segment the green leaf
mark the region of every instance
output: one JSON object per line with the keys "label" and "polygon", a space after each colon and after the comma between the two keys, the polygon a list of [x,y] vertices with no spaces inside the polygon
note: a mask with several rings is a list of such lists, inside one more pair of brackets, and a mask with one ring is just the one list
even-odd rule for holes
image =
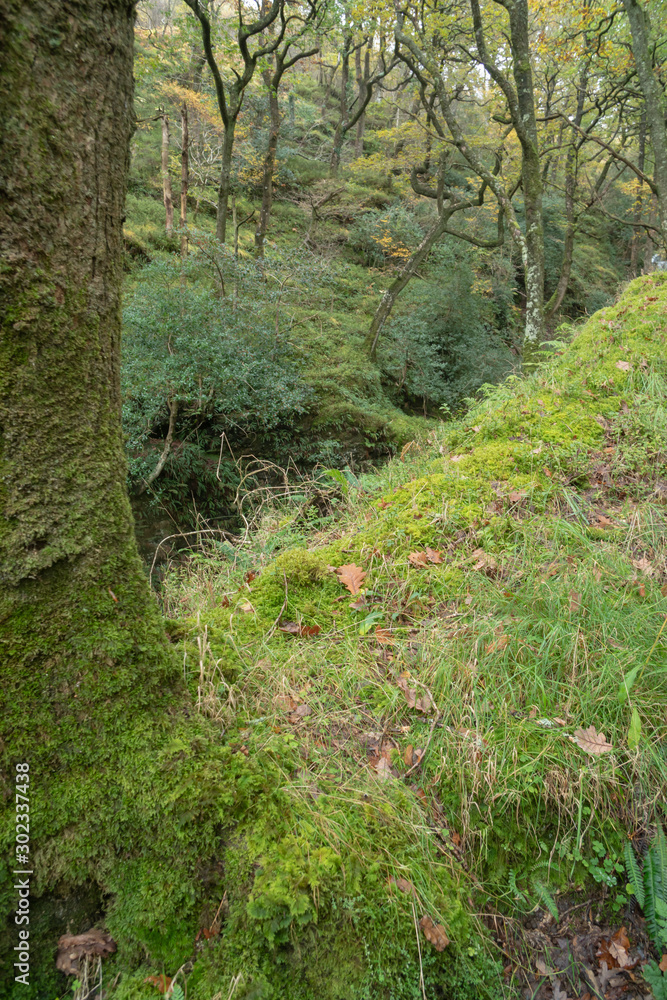
{"label": "green leaf", "polygon": [[628,746],[630,750],[635,750],[638,746],[641,738],[642,728],[641,719],[636,708],[633,708],[628,734]]}
{"label": "green leaf", "polygon": [[359,624],[359,635],[363,636],[366,635],[377,621],[384,618],[384,612],[372,612]]}
{"label": "green leaf", "polygon": [[341,471],[337,469],[325,469],[325,474],[332,479],[339,485],[344,496],[349,495],[349,484],[347,479]]}
{"label": "green leaf", "polygon": [[618,694],[618,699],[619,703],[624,704],[627,699],[641,667],[637,666],[631,670],[625,676],[619,687]]}

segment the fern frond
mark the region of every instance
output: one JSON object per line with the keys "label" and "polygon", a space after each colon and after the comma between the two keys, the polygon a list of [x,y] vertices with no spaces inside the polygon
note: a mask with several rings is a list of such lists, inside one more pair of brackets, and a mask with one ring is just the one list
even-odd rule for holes
{"label": "fern frond", "polygon": [[659,873],[660,885],[660,897],[663,902],[667,903],[667,840],[661,823],[658,822],[655,838],[651,847],[651,851],[654,852],[654,860]]}
{"label": "fern frond", "polygon": [[510,869],[508,876],[509,887],[515,899],[520,902],[526,904],[526,897],[519,889],[516,882],[516,873],[514,869]]}
{"label": "fern frond", "polygon": [[557,905],[553,897],[544,883],[537,879],[532,879],[532,887],[536,897],[546,908],[553,917],[556,922],[559,918],[559,913]]}
{"label": "fern frond", "polygon": [[661,898],[661,888],[659,862],[658,854],[652,845],[646,855],[643,868],[645,899],[643,907],[644,914],[651,939],[657,944],[660,936],[660,929],[658,925],[658,915],[656,909],[656,900]]}
{"label": "fern frond", "polygon": [[642,872],[630,841],[626,841],[624,847],[624,856],[628,881],[639,906],[643,911],[645,900],[644,885]]}

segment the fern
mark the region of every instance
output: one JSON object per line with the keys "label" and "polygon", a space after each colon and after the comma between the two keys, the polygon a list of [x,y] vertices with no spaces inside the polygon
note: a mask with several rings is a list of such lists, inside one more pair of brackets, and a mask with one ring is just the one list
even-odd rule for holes
{"label": "fern", "polygon": [[184,1000],[184,992],[182,987],[178,984],[173,984],[170,989],[169,994],[170,1000]]}
{"label": "fern", "polygon": [[626,841],[624,848],[624,854],[629,885],[641,909],[644,909],[645,898],[643,878],[642,872],[630,841]]}
{"label": "fern", "polygon": [[532,888],[535,895],[538,899],[546,908],[553,917],[555,921],[559,921],[559,913],[557,905],[553,897],[544,883],[534,877],[532,880]]}
{"label": "fern", "polygon": [[643,967],[642,973],[646,981],[651,988],[654,1000],[667,1000],[667,979],[660,970],[658,965],[655,961],[651,961]]}
{"label": "fern", "polygon": [[510,869],[508,876],[509,886],[515,900],[524,904],[526,903],[526,897],[518,888],[516,880],[516,873],[514,869]]}

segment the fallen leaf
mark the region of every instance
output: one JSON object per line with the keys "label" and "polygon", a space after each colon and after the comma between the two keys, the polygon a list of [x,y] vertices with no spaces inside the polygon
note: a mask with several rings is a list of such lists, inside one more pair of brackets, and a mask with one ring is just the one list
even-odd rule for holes
{"label": "fallen leaf", "polygon": [[383,644],[388,644],[393,645],[396,641],[392,632],[390,629],[383,628],[376,626],[374,634],[377,641]]}
{"label": "fallen leaf", "polygon": [[375,767],[377,776],[382,780],[387,780],[395,778],[392,768],[386,758],[382,757]]}
{"label": "fallen leaf", "polygon": [[295,622],[287,621],[289,622],[282,622],[279,626],[279,630],[284,633],[301,637],[310,637],[318,634],[321,630],[318,625],[307,626],[301,625]]}
{"label": "fallen leaf", "polygon": [[632,366],[629,362],[620,360],[616,362],[616,368],[624,371],[628,371],[632,370]]}
{"label": "fallen leaf", "polygon": [[552,472],[546,467],[544,467],[543,472],[544,470],[544,474],[549,478],[552,478]]}
{"label": "fallen leaf", "polygon": [[428,915],[423,915],[419,922],[419,925],[425,937],[435,948],[439,952],[444,950],[450,942],[445,930],[444,926],[434,924],[432,920]]}
{"label": "fallen leaf", "polygon": [[485,552],[481,547],[472,552],[472,558],[476,560],[473,569],[477,570],[481,570],[488,573],[493,573],[497,568],[497,563],[494,557]]}
{"label": "fallen leaf", "polygon": [[472,427],[473,432],[475,433],[479,433],[481,429],[481,427],[480,425],[476,425]]}
{"label": "fallen leaf", "polygon": [[355,601],[350,603],[349,607],[353,610],[358,611],[365,610],[367,606],[364,596],[362,595]]}
{"label": "fallen leaf", "polygon": [[637,964],[637,960],[631,959],[629,955],[630,944],[625,927],[621,927],[610,939],[602,939],[596,952],[596,956],[600,959],[600,962],[605,962],[608,970],[614,968],[632,968]]}
{"label": "fallen leaf", "polygon": [[253,613],[255,610],[253,606],[249,601],[244,601],[239,606],[241,611],[245,613]]}
{"label": "fallen leaf", "polygon": [[464,600],[464,603],[468,606],[472,605],[473,599],[472,595],[468,595]]}
{"label": "fallen leaf", "polygon": [[511,503],[517,503],[525,499],[526,495],[524,492],[514,491],[509,494],[508,498]]}
{"label": "fallen leaf", "polygon": [[144,981],[144,983],[149,983],[155,986],[161,994],[165,994],[171,985],[172,980],[164,974],[149,976]]}
{"label": "fallen leaf", "polygon": [[427,555],[425,551],[421,552],[417,551],[409,554],[408,561],[413,565],[420,568],[425,568],[428,564]]}
{"label": "fallen leaf", "polygon": [[639,596],[644,597],[646,596],[645,584],[643,582],[639,582],[638,585],[638,590]]}
{"label": "fallen leaf", "polygon": [[425,550],[428,561],[433,564],[441,564],[443,560],[442,561],[441,555],[441,551],[432,549],[427,546]]}
{"label": "fallen leaf", "polygon": [[449,457],[451,461],[456,463],[460,461],[464,456],[463,454],[460,454],[456,455],[450,455]]}
{"label": "fallen leaf", "polygon": [[506,634],[502,634],[487,644],[485,650],[486,654],[488,654],[505,649],[512,637]]}
{"label": "fallen leaf", "polygon": [[409,688],[408,680],[404,677],[400,677],[397,683],[398,688],[403,691],[409,708],[414,708],[418,711],[425,713],[430,711],[432,707],[432,703],[427,691],[418,699],[416,689]]}
{"label": "fallen leaf", "polygon": [[312,714],[312,708],[306,704],[301,704],[290,714],[289,719],[290,723],[296,724],[306,717]]}
{"label": "fallen leaf", "polygon": [[79,975],[79,961],[88,957],[98,957],[102,958],[109,954],[115,953],[117,949],[116,943],[109,934],[94,928],[86,932],[78,935],[62,935],[58,941],[58,951],[56,957],[56,968],[68,975]]}
{"label": "fallen leaf", "polygon": [[597,515],[596,519],[598,527],[610,527],[614,528],[618,526],[610,519],[604,515]]}
{"label": "fallen leaf", "polygon": [[114,593],[111,589],[112,588],[108,588],[108,592],[115,603],[118,603],[118,599]]}
{"label": "fallen leaf", "polygon": [[573,613],[579,611],[581,603],[581,593],[572,590],[569,594],[569,609],[570,613]]}
{"label": "fallen leaf", "polygon": [[347,564],[334,569],[337,575],[340,583],[346,587],[352,595],[357,595],[360,591],[367,574],[364,570],[354,564]]}
{"label": "fallen leaf", "polygon": [[653,571],[653,567],[650,561],[644,556],[639,559],[635,559],[631,560],[633,566],[637,569],[647,574],[648,575],[652,575]]}
{"label": "fallen leaf", "polygon": [[659,966],[660,971],[664,973],[667,972],[667,953],[662,956]]}
{"label": "fallen leaf", "polygon": [[395,880],[396,887],[402,892],[406,893],[417,894],[414,886],[410,881],[401,877]]}
{"label": "fallen leaf", "polygon": [[592,755],[598,755],[604,753],[613,749],[612,744],[607,741],[604,733],[598,733],[592,724],[588,729],[577,729],[570,739],[575,742],[586,752]]}

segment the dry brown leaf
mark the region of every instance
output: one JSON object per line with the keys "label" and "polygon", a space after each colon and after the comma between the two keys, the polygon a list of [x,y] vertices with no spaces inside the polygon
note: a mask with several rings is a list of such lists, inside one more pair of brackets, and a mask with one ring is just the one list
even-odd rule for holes
{"label": "dry brown leaf", "polygon": [[367,572],[354,564],[347,564],[334,569],[337,575],[340,583],[346,587],[352,595],[358,594],[362,588]]}
{"label": "dry brown leaf", "polygon": [[351,610],[360,611],[366,609],[367,606],[363,595],[361,595],[356,601],[352,602],[349,606]]}
{"label": "dry brown leaf", "polygon": [[161,994],[165,994],[171,985],[172,979],[164,974],[160,974],[147,977],[144,981],[144,983],[148,983],[154,985]]}
{"label": "dry brown leaf", "polygon": [[241,611],[245,613],[253,613],[255,610],[252,604],[248,601],[243,601],[239,606]]}
{"label": "dry brown leaf", "polygon": [[659,967],[660,971],[664,973],[667,972],[667,953],[662,955],[661,962],[660,960]]}
{"label": "dry brown leaf", "polygon": [[56,968],[68,975],[78,975],[80,970],[79,961],[88,957],[98,957],[102,958],[117,951],[117,947],[115,942],[109,934],[98,929],[94,928],[86,932],[78,935],[64,935],[59,938],[56,959]]}
{"label": "dry brown leaf", "polygon": [[581,604],[581,593],[572,590],[569,594],[569,609],[571,613],[579,611]]}
{"label": "dry brown leaf", "polygon": [[610,939],[602,939],[596,952],[596,956],[607,965],[607,969],[618,968],[632,968],[637,964],[637,960],[631,959],[629,955],[630,944],[625,927],[621,927]]}
{"label": "dry brown leaf", "polygon": [[417,551],[409,553],[408,560],[414,567],[425,568],[428,564],[428,559],[425,551]]}
{"label": "dry brown leaf", "polygon": [[381,757],[375,767],[377,776],[382,780],[387,780],[396,778],[389,762],[385,757]]}
{"label": "dry brown leaf", "polygon": [[392,645],[395,644],[396,640],[391,630],[389,629],[376,626],[374,632],[376,640],[380,643]]}
{"label": "dry brown leaf", "polygon": [[444,926],[434,924],[432,920],[428,915],[423,915],[419,922],[419,925],[426,939],[434,946],[437,951],[443,951],[449,945],[449,939],[445,931]]}
{"label": "dry brown leaf", "polygon": [[426,546],[425,552],[429,563],[436,564],[441,564],[443,561],[441,557],[441,551],[432,549]]}
{"label": "dry brown leaf", "polygon": [[649,560],[644,556],[639,559],[634,559],[631,561],[633,566],[637,569],[647,574],[648,575],[652,575],[653,571],[653,566]]}
{"label": "dry brown leaf", "polygon": [[279,626],[279,631],[292,635],[302,637],[311,637],[318,634],[321,630],[318,625],[307,626],[301,625],[295,622],[287,621],[289,622],[282,622]]}
{"label": "dry brown leaf", "polygon": [[502,634],[489,643],[488,643],[485,650],[486,654],[490,654],[497,651],[503,651],[509,643],[512,637],[506,634]]}
{"label": "dry brown leaf", "polygon": [[526,498],[526,492],[514,491],[509,494],[508,498],[511,503],[517,503],[521,501]]}
{"label": "dry brown leaf", "polygon": [[607,741],[604,733],[598,733],[592,724],[588,729],[578,728],[570,738],[574,742],[575,742],[586,752],[592,755],[598,755],[609,751],[613,749],[612,744]]}
{"label": "dry brown leaf", "polygon": [[450,455],[449,457],[451,461],[456,463],[460,461],[464,456],[463,454],[460,454],[456,455]]}
{"label": "dry brown leaf", "polygon": [[425,713],[430,711],[432,707],[431,699],[426,691],[421,697],[417,697],[417,690],[409,687],[408,680],[404,677],[400,677],[397,683],[398,688],[403,691],[409,708],[414,708],[418,711]]}
{"label": "dry brown leaf", "polygon": [[494,557],[487,553],[482,548],[478,548],[472,552],[472,558],[476,560],[473,569],[491,573],[497,569],[497,563]]}
{"label": "dry brown leaf", "polygon": [[620,360],[616,362],[616,368],[624,371],[628,371],[632,370],[632,366],[629,362]]}
{"label": "dry brown leaf", "polygon": [[597,515],[596,519],[598,527],[609,527],[616,528],[617,526],[611,519],[604,515]]}

